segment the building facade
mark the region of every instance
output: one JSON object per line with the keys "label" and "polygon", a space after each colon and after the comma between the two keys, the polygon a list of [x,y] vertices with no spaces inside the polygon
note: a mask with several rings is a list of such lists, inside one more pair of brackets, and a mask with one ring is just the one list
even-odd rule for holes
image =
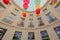
{"label": "building facade", "polygon": [[56,4],[52,4],[51,0],[50,0],[44,5],[45,6],[41,8],[41,12],[40,16],[37,17],[34,13],[36,12],[28,12],[26,19],[23,18],[22,14],[23,10],[21,9],[11,0],[9,4],[7,5],[6,6],[3,2],[3,0],[0,0],[0,40],[60,40],[60,0],[57,0]]}

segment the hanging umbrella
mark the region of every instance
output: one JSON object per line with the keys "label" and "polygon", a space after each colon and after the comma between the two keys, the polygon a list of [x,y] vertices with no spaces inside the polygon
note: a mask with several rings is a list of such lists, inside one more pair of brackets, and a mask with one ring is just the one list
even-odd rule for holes
{"label": "hanging umbrella", "polygon": [[3,1],[7,6],[9,4],[10,0],[3,0]]}
{"label": "hanging umbrella", "polygon": [[30,2],[30,0],[23,0],[23,2],[29,4]]}

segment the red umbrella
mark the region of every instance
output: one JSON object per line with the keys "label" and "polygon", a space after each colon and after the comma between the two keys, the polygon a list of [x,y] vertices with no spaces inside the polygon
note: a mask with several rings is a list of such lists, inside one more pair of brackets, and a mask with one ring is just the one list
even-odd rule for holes
{"label": "red umbrella", "polygon": [[6,4],[9,4],[10,0],[4,0],[2,1]]}
{"label": "red umbrella", "polygon": [[23,12],[23,17],[26,17],[27,16],[26,12]]}
{"label": "red umbrella", "polygon": [[25,10],[26,9],[28,8],[28,4],[26,3],[25,2],[23,6]]}
{"label": "red umbrella", "polygon": [[40,14],[40,9],[36,9],[36,14]]}

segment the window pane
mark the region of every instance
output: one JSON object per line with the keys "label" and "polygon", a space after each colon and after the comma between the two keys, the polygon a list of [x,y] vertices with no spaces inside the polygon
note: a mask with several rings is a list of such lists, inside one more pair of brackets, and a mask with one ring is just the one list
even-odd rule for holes
{"label": "window pane", "polygon": [[18,26],[24,27],[24,21],[20,21],[17,25]]}
{"label": "window pane", "polygon": [[33,16],[33,14],[28,14],[31,16]]}
{"label": "window pane", "polygon": [[60,3],[57,3],[59,4],[55,7],[56,9],[56,10],[60,12]]}
{"label": "window pane", "polygon": [[57,0],[51,0],[50,6],[51,5],[55,5],[57,2]]}
{"label": "window pane", "polygon": [[15,17],[16,16],[12,14],[11,13],[8,17],[3,20],[4,21],[11,24],[13,21]]}
{"label": "window pane", "polygon": [[19,10],[15,8],[15,11],[18,12]]}
{"label": "window pane", "polygon": [[42,18],[40,18],[42,17],[38,18],[38,22],[39,22],[38,26],[40,26],[44,25]]}
{"label": "window pane", "polygon": [[2,6],[4,5],[0,3],[0,11],[1,11],[6,7]]}
{"label": "window pane", "polygon": [[20,32],[16,31],[12,40],[21,40],[22,32]]}
{"label": "window pane", "polygon": [[60,38],[60,26],[57,27],[53,29],[55,30],[55,31],[59,38]]}
{"label": "window pane", "polygon": [[24,27],[24,23],[25,19],[23,18],[21,18],[17,24],[17,26],[19,26]]}
{"label": "window pane", "polygon": [[34,27],[34,25],[33,20],[30,20],[29,25],[29,27]]}
{"label": "window pane", "polygon": [[0,40],[2,40],[3,37],[7,30],[7,29],[0,28]]}
{"label": "window pane", "polygon": [[34,32],[29,32],[28,35],[28,40],[35,40]]}
{"label": "window pane", "polygon": [[47,12],[48,11],[46,7],[43,11],[43,12]]}
{"label": "window pane", "polygon": [[49,13],[45,15],[47,16],[49,22],[52,22],[56,20],[56,16],[55,18],[51,13],[50,15],[50,11]]}
{"label": "window pane", "polygon": [[41,34],[42,40],[50,40],[50,39],[46,30],[40,32]]}

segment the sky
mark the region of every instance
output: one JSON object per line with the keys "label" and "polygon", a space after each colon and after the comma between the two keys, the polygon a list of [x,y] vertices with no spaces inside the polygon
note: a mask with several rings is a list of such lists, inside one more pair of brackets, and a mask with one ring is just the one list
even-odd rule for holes
{"label": "sky", "polygon": [[[36,7],[34,0],[30,0],[29,6],[27,10],[29,11],[33,11],[37,8]],[[14,0],[14,1],[20,8],[24,9],[23,6],[23,0]],[[48,0],[41,0],[40,5],[42,8]]]}

